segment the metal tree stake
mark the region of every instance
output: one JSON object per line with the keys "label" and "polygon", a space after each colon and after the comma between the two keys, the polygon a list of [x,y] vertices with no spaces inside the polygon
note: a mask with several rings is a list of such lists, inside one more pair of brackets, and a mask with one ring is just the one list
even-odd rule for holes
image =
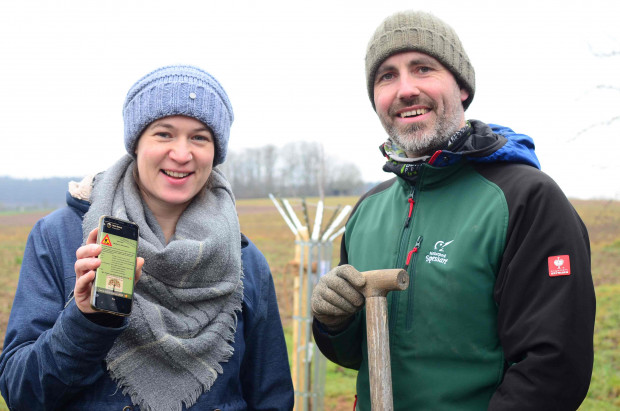
{"label": "metal tree stake", "polygon": [[325,358],[314,345],[311,330],[312,318],[310,306],[312,291],[320,276],[327,272],[331,267],[333,240],[344,232],[344,226],[337,229],[351,209],[348,205],[343,208],[337,216],[338,208],[334,213],[328,226],[322,232],[321,228],[324,212],[323,200],[318,202],[311,236],[309,230],[310,221],[305,200],[302,200],[302,209],[306,225],[303,225],[295,213],[288,200],[284,199],[280,202],[271,193],[269,196],[289,228],[295,236],[295,259],[291,264],[298,267],[298,275],[294,280],[293,335],[293,349],[292,374],[295,391],[295,411],[314,411],[323,410],[323,403],[325,379]]}

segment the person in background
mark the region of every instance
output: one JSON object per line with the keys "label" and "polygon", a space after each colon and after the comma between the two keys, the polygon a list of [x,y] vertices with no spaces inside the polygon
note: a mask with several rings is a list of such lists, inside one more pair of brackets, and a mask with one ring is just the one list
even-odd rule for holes
{"label": "person in background", "polygon": [[[271,273],[264,256],[241,232],[230,185],[217,167],[225,161],[233,112],[228,96],[216,79],[198,67],[178,65],[162,67],[141,78],[130,88],[123,106],[125,155],[106,171],[70,185],[66,206],[37,221],[28,239],[0,362],[0,391],[11,410],[67,410],[288,410],[293,408],[293,390],[286,349]],[[95,244],[99,216],[109,215],[138,223],[140,234],[133,309],[129,318],[96,311],[90,306],[90,293],[102,246]]]}
{"label": "person in background", "polygon": [[578,215],[554,180],[540,171],[532,140],[507,128],[465,119],[464,113],[474,99],[475,71],[455,31],[439,18],[424,12],[404,11],[384,19],[368,43],[366,58],[367,89],[370,101],[389,137],[380,148],[387,161],[383,170],[397,175],[363,195],[350,215],[342,241],[340,264],[321,278],[312,295],[313,331],[318,348],[333,362],[357,370],[357,410],[370,410],[368,358],[367,354],[362,271],[405,267],[410,279],[408,290],[388,294],[388,315],[394,410],[576,410],[586,395],[592,373],[595,297],[591,274],[588,232]]}

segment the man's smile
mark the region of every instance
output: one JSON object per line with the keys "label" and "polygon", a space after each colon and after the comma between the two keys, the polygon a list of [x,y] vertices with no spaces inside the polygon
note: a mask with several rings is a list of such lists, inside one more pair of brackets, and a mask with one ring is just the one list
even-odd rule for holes
{"label": "man's smile", "polygon": [[427,108],[417,108],[419,109],[415,109],[402,112],[397,114],[398,117],[404,118],[417,117],[417,116],[425,114],[431,110]]}

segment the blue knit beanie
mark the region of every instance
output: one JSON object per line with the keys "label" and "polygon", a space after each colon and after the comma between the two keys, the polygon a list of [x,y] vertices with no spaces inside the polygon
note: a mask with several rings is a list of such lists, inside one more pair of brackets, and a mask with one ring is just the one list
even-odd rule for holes
{"label": "blue knit beanie", "polygon": [[148,125],[159,118],[175,115],[182,115],[194,118],[209,126],[214,135],[215,149],[214,166],[223,163],[226,157],[230,128],[234,118],[232,107],[227,95],[217,80],[208,73],[194,66],[180,65],[163,67],[155,70],[138,80],[130,89],[126,97],[123,109],[125,146],[128,153],[135,157],[135,150],[138,139]]}

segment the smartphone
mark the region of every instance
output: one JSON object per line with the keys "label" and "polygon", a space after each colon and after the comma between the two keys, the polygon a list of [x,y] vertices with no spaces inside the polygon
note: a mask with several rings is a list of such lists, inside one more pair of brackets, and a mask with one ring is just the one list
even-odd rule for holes
{"label": "smartphone", "polygon": [[91,307],[95,310],[122,316],[127,316],[131,313],[133,298],[139,231],[137,224],[109,216],[101,216],[99,220],[97,243],[101,245],[102,250],[99,256],[101,264],[96,273],[91,293]]}

